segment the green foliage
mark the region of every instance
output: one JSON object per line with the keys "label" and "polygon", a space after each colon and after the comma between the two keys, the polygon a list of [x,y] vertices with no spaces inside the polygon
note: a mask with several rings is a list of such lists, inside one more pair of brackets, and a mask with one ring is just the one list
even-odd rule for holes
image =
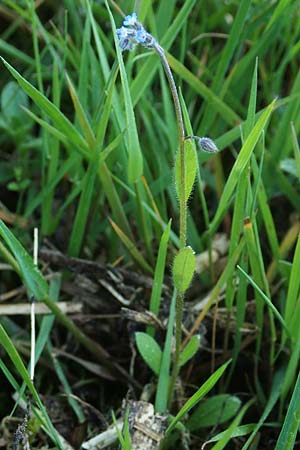
{"label": "green foliage", "polygon": [[179,365],[182,366],[186,364],[196,353],[199,349],[200,342],[201,340],[201,336],[199,335],[194,335],[189,341],[182,351],[181,352],[179,358]]}
{"label": "green foliage", "polygon": [[190,431],[194,431],[198,429],[212,426],[216,423],[220,424],[229,420],[234,416],[235,416],[241,405],[241,401],[238,397],[227,394],[220,394],[203,401],[196,410],[187,421],[187,427]]}
{"label": "green foliage", "polygon": [[[185,160],[184,164],[185,170],[185,193],[184,198],[186,202],[190,197],[195,180],[196,176],[197,166],[197,156],[196,152],[195,147],[190,140],[186,140],[184,145],[185,147]],[[178,197],[181,198],[181,165],[180,154],[181,153],[177,152],[175,162],[175,184]]]}
{"label": "green foliage", "polygon": [[[300,168],[299,133],[300,129],[299,6],[294,0],[222,2],[175,1],[111,2],[81,1],[43,2],[2,0],[0,8],[1,23],[0,50],[2,60],[0,130],[1,155],[0,176],[1,197],[0,248],[1,260],[9,264],[20,276],[29,294],[48,305],[54,315],[42,318],[37,343],[37,362],[44,349],[52,350],[54,344],[49,335],[56,326],[55,317],[102,364],[124,359],[109,355],[94,339],[90,339],[62,312],[54,301],[58,293],[34,265],[30,255],[32,226],[39,226],[42,235],[65,254],[119,264],[153,279],[152,286],[146,285],[142,307],[151,311],[163,324],[160,330],[148,325],[145,332],[136,332],[136,343],[142,357],[154,373],[157,383],[154,401],[156,412],[166,413],[171,404],[173,344],[177,299],[186,297],[183,310],[184,345],[178,348],[183,390],[198,382],[192,369],[196,353],[199,372],[210,365],[209,354],[199,349],[199,325],[210,321],[213,304],[225,309],[226,329],[223,334],[221,317],[216,310],[216,345],[234,358],[219,395],[203,398],[222,374],[222,367],[204,383],[178,413],[176,400],[171,409],[175,418],[168,430],[174,442],[185,427],[200,434],[202,427],[225,424],[225,429],[210,439],[216,449],[225,448],[233,437],[240,436],[242,449],[265,447],[264,433],[279,436],[276,450],[293,448],[299,426],[298,417],[300,338],[300,283],[299,190]],[[197,150],[194,141],[187,139],[184,143],[184,193],[182,189],[181,161],[172,97],[159,57],[152,51],[138,47],[131,53],[120,52],[115,29],[123,22],[120,13],[131,14],[136,2],[139,6],[138,17],[163,47],[180,93],[186,135],[206,136],[215,140],[220,152],[214,156]],[[27,351],[27,326],[20,331],[19,319],[1,317],[1,323],[10,323],[9,335],[1,328],[1,343],[6,352],[0,362],[1,369],[13,388],[19,392],[17,376],[33,391],[18,350]],[[247,371],[247,391],[252,399],[261,403],[250,410],[257,423],[239,425],[250,403],[242,405],[230,390],[243,360],[245,346],[255,369]],[[54,356],[51,361],[64,392],[71,395],[72,389],[65,366]],[[41,404],[37,406],[37,416],[42,426],[59,445]],[[225,232],[229,242],[228,254],[220,253],[214,246],[219,231]],[[16,279],[6,270],[1,277],[0,294],[15,287]],[[207,269],[194,276],[197,253],[207,255]],[[118,435],[123,448],[131,448],[127,424]],[[83,420],[80,404],[72,397],[70,403],[79,420]],[[184,203],[188,228],[183,232],[179,211]],[[189,316],[195,305],[202,305],[198,317]],[[108,331],[103,342],[107,343],[113,329],[106,323]],[[186,423],[180,421],[195,406]],[[117,363],[116,372],[127,377]],[[194,279],[196,289],[188,289]],[[265,423],[269,416],[275,422]]]}
{"label": "green foliage", "polygon": [[173,275],[174,285],[178,292],[183,293],[187,290],[192,280],[194,274],[195,268],[195,255],[191,247],[185,247],[178,252],[174,259],[173,268]]}
{"label": "green foliage", "polygon": [[212,389],[224,372],[231,361],[229,361],[224,364],[211,375],[196,392],[192,397],[187,400],[187,401],[180,410],[176,416],[171,422],[166,432],[166,436],[173,430],[176,424],[180,421],[182,417],[186,414],[195,406],[196,406],[203,396],[204,396]]}
{"label": "green foliage", "polygon": [[157,375],[159,374],[161,363],[162,356],[162,352],[159,346],[156,341],[152,337],[145,333],[137,332],[135,335],[138,350],[143,358],[147,364],[153,371]]}

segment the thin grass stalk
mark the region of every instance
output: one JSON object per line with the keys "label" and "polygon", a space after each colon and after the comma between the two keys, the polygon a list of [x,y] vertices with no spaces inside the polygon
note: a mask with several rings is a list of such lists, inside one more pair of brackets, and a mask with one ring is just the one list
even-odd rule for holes
{"label": "thin grass stalk", "polygon": [[[35,299],[32,295],[31,300],[30,316],[31,328],[31,351],[30,374],[30,378],[33,383],[34,381],[35,358],[35,352],[36,354],[35,347],[36,336],[35,317]],[[35,267],[37,268],[38,266],[38,228],[35,227],[34,230],[33,253],[33,262]]]}

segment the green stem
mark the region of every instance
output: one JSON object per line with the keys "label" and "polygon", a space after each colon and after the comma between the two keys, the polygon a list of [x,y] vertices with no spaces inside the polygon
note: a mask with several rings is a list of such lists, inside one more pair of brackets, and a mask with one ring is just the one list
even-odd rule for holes
{"label": "green stem", "polygon": [[171,377],[169,393],[168,408],[171,409],[174,394],[174,390],[177,378],[180,370],[179,363],[180,350],[181,346],[182,338],[182,328],[181,326],[182,322],[182,318],[184,299],[184,295],[177,292],[176,301],[176,321],[175,344],[175,353],[174,357],[172,375]]}
{"label": "green stem", "polygon": [[[183,119],[179,97],[175,82],[163,48],[157,43],[154,46],[155,51],[157,52],[162,62],[170,87],[174,103],[177,122],[179,143],[180,161],[180,196],[179,200],[180,212],[180,250],[186,246],[187,222],[187,204],[185,198],[185,135]],[[169,400],[169,406],[170,408],[173,398],[174,388],[179,371],[179,360],[182,335],[182,318],[184,298],[184,293],[178,293],[176,300],[176,321],[175,344],[175,351],[172,375],[170,387]]]}
{"label": "green stem", "polygon": [[185,247],[186,243],[186,227],[187,207],[185,199],[185,162],[184,153],[185,155],[184,147],[185,135],[183,119],[180,103],[179,97],[175,82],[169,65],[163,49],[157,42],[154,46],[155,51],[157,52],[160,57],[166,73],[170,87],[174,103],[177,122],[179,142],[180,160],[181,166],[180,182],[181,186],[180,205],[180,248]]}

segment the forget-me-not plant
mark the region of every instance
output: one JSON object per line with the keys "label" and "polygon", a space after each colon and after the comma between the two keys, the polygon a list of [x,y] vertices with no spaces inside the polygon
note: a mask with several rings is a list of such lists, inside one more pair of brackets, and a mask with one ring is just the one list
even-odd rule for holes
{"label": "forget-me-not plant", "polygon": [[[194,138],[202,150],[211,153],[219,151],[214,143],[209,137],[185,136],[185,131],[181,107],[177,89],[168,61],[163,48],[159,44],[155,38],[150,34],[138,20],[136,12],[126,16],[121,27],[117,30],[117,34],[121,51],[132,50],[139,44],[147,48],[152,49],[158,54],[164,67],[170,87],[174,103],[178,129],[179,145],[180,177],[176,181],[179,186],[180,226],[180,248],[179,252],[175,258],[179,257],[176,262],[184,260],[183,266],[187,267],[186,258],[193,262],[190,266],[193,266],[194,256],[191,248],[186,246],[187,222],[187,213],[186,182],[186,174],[185,167],[186,163],[185,150],[185,140]],[[175,278],[173,273],[174,284],[177,291],[176,304],[176,318],[175,351],[170,393],[170,401],[171,403],[175,382],[179,372],[179,359],[182,336],[182,318],[184,295],[184,290],[180,290],[180,285],[176,286]],[[191,280],[194,270],[192,269],[191,273],[187,274],[187,278]]]}
{"label": "forget-me-not plant", "polygon": [[[164,51],[163,49],[152,35],[146,31],[144,27],[138,20],[137,14],[135,12],[126,16],[123,22],[123,26],[117,30],[117,33],[120,47],[122,51],[128,50],[131,51],[139,44],[147,48],[151,48],[157,51],[160,56],[164,56],[163,64],[164,64],[168,77],[170,76],[170,68],[164,55]],[[184,139],[195,139],[202,150],[210,153],[214,153],[218,151],[218,149],[213,140],[207,137],[189,136]],[[171,87],[172,92],[174,96],[172,85]]]}

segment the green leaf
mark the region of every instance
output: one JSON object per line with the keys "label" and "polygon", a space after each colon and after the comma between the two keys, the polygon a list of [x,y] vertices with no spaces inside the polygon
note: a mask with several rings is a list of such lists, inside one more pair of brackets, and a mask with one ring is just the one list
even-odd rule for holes
{"label": "green leaf", "polygon": [[[256,425],[255,423],[248,423],[250,424],[241,425],[236,427],[231,435],[231,438],[239,437],[248,435],[249,434],[255,429]],[[206,440],[206,444],[219,441],[225,437],[227,430],[223,431],[224,432],[219,433],[207,441]],[[264,424],[267,426],[278,427],[278,423],[267,423],[269,424]]]}
{"label": "green leaf", "polygon": [[251,399],[243,406],[238,414],[226,430],[217,444],[216,444],[210,449],[213,450],[222,450],[226,447],[234,432],[239,425],[244,415],[249,408],[255,401],[255,399]]}
{"label": "green leaf", "polygon": [[[185,201],[187,201],[192,191],[195,180],[197,168],[197,155],[194,144],[190,140],[186,140],[184,145],[185,151],[185,159],[184,163],[185,167],[185,196],[184,194]],[[180,152],[177,152],[175,163],[175,181],[176,191],[179,199],[182,194],[181,191],[181,165]]]}
{"label": "green leaf", "polygon": [[191,247],[185,247],[178,252],[174,259],[173,270],[173,278],[175,287],[179,293],[183,293],[186,291],[190,284],[194,274],[195,268],[195,261],[196,263],[195,255]]}
{"label": "green leaf", "polygon": [[20,106],[27,107],[28,105],[28,97],[18,85],[16,82],[12,81],[7,83],[3,89],[1,95],[1,106],[2,112],[5,117],[11,124],[24,125],[24,123],[32,121]]}
{"label": "green leaf", "polygon": [[195,355],[199,348],[201,337],[200,335],[194,335],[190,340],[188,343],[184,348],[180,354],[179,359],[179,365],[182,366],[184,365]]}
{"label": "green leaf", "polygon": [[166,436],[171,432],[181,418],[193,408],[200,400],[205,395],[212,389],[219,379],[223,374],[229,364],[230,364],[231,360],[230,360],[224,364],[214,372],[200,388],[196,392],[184,405],[170,424],[166,431]]}
{"label": "green leaf", "polygon": [[206,400],[202,403],[200,405],[188,420],[186,425],[188,429],[192,432],[201,428],[211,427],[215,425],[216,423],[220,424],[229,420],[236,414],[239,409],[241,405],[241,401],[238,397],[227,394],[220,394],[212,397]]}
{"label": "green leaf", "polygon": [[154,338],[145,333],[141,332],[137,332],[135,335],[136,339],[137,347],[142,357],[147,364],[153,371],[157,375],[159,375],[160,368],[161,364],[162,352],[159,346]]}

